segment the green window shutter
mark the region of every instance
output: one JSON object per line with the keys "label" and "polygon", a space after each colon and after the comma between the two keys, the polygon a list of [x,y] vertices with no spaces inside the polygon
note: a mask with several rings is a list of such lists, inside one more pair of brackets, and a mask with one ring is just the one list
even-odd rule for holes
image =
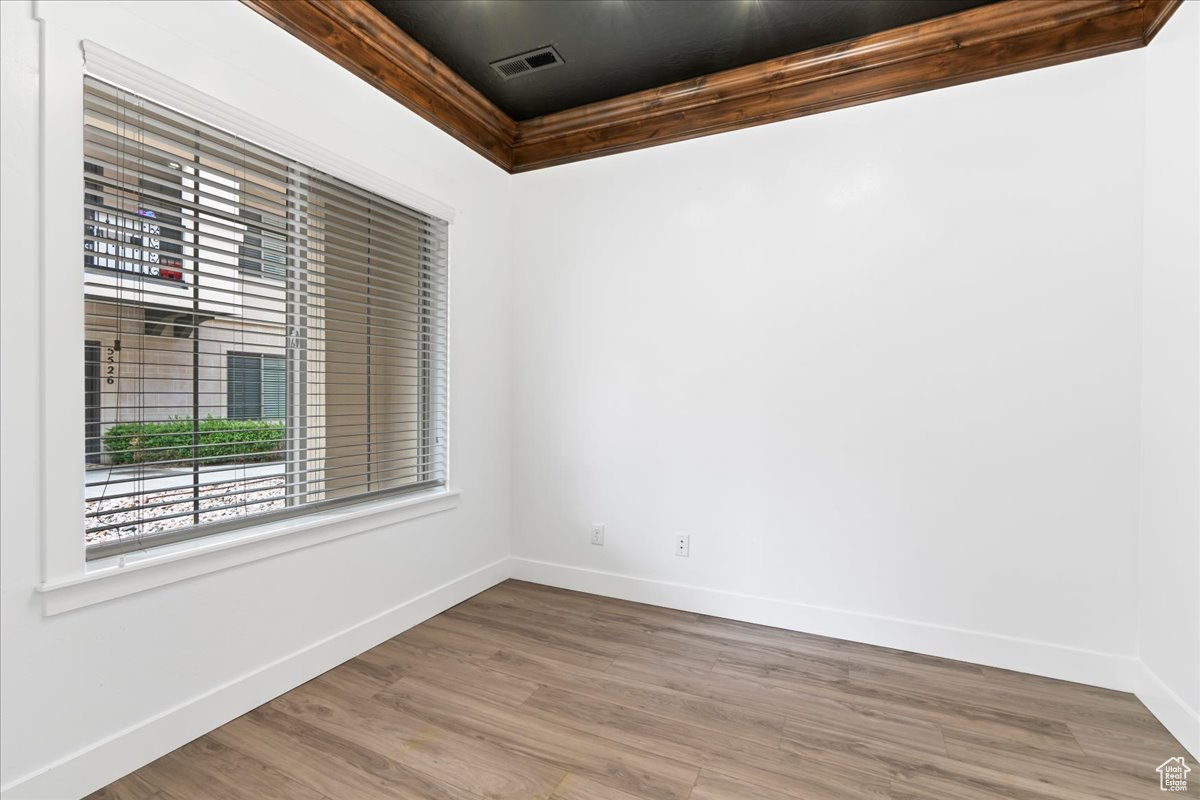
{"label": "green window shutter", "polygon": [[261,406],[262,418],[274,419],[285,418],[287,409],[287,382],[286,359],[281,356],[263,355],[261,362]]}
{"label": "green window shutter", "polygon": [[262,269],[265,274],[281,277],[287,277],[287,244],[285,238],[269,231],[262,231]]}
{"label": "green window shutter", "polygon": [[262,359],[258,356],[229,354],[227,372],[227,418],[232,419],[259,419],[262,411]]}

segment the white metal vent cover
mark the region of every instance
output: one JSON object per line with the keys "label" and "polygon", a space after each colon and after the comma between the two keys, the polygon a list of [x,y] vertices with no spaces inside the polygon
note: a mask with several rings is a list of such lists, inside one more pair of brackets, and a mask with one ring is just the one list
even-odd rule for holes
{"label": "white metal vent cover", "polygon": [[521,75],[550,68],[565,63],[553,46],[548,45],[517,55],[491,62],[490,66],[505,80]]}

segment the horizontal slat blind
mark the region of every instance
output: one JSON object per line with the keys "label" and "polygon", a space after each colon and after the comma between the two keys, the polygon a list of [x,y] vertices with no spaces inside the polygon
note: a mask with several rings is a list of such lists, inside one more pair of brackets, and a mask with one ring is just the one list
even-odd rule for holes
{"label": "horizontal slat blind", "polygon": [[445,484],[446,456],[447,223],[89,76],[85,81],[83,266],[87,341],[89,364],[84,528],[89,559],[134,550],[320,508]]}

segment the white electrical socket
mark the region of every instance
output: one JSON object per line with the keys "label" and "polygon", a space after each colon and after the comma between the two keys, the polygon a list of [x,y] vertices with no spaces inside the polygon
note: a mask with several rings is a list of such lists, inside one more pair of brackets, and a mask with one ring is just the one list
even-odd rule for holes
{"label": "white electrical socket", "polygon": [[676,537],[675,550],[675,556],[688,557],[690,549],[690,536],[686,535],[681,535]]}
{"label": "white electrical socket", "polygon": [[602,524],[595,524],[591,526],[591,545],[603,546],[604,542],[605,526]]}

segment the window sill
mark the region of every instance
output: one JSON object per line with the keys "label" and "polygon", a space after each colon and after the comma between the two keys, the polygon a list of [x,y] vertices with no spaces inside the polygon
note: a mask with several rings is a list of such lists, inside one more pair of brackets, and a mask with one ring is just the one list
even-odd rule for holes
{"label": "window sill", "polygon": [[89,563],[80,577],[40,585],[38,592],[42,595],[44,615],[50,616],[276,555],[455,508],[461,499],[459,490],[438,490],[396,499],[387,499],[265,524],[191,541],[162,546],[144,552],[115,556]]}

